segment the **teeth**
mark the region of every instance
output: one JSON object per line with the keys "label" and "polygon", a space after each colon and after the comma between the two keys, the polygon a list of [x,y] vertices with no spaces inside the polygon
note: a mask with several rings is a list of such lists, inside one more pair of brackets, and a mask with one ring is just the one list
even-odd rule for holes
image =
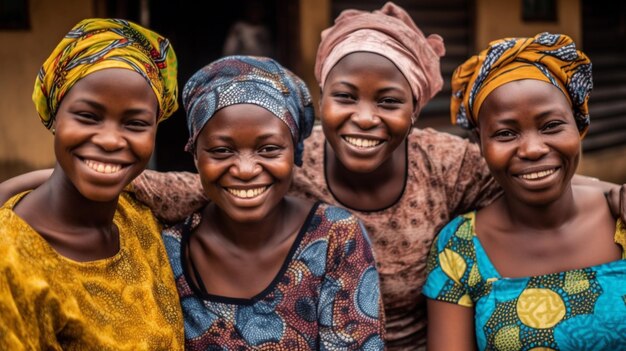
{"label": "teeth", "polygon": [[382,143],[382,141],[381,140],[377,140],[360,138],[350,137],[346,136],[345,139],[348,143],[357,147],[364,148],[369,148],[374,147]]}
{"label": "teeth", "polygon": [[257,196],[261,194],[266,191],[268,187],[267,186],[265,187],[261,187],[253,189],[237,189],[227,188],[227,191],[233,195],[237,197],[246,199],[247,198],[252,198]]}
{"label": "teeth", "polygon": [[549,170],[537,172],[519,175],[521,176],[519,177],[527,180],[533,180],[545,177],[552,174],[556,172],[556,169],[552,169],[550,170]]}
{"label": "teeth", "polygon": [[99,173],[110,174],[115,173],[121,170],[122,166],[119,164],[114,164],[102,163],[97,161],[91,160],[86,160],[88,159],[84,160],[84,161],[87,166],[93,170]]}

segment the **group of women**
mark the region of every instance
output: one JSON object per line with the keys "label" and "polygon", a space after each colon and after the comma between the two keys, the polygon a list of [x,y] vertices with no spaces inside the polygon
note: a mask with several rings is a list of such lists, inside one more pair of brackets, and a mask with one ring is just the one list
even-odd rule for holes
{"label": "group of women", "polygon": [[[198,174],[142,172],[152,152],[157,124],[177,109],[176,59],[168,40],[126,20],[85,20],[70,31],[41,68],[32,96],[43,123],[54,133],[56,168],[39,187],[12,196],[0,210],[0,347],[11,349],[371,350],[435,350],[618,349],[626,347],[620,322],[626,315],[624,287],[626,231],[604,195],[611,185],[574,176],[580,156],[580,142],[589,125],[587,102],[592,85],[590,61],[566,35],[543,33],[531,38],[509,38],[496,41],[455,70],[451,106],[452,121],[476,133],[478,144],[437,131],[412,128],[421,110],[443,85],[438,59],[446,53],[441,36],[425,36],[403,9],[389,2],[377,12],[344,11],[322,35],[314,71],[321,90],[319,126],[315,126],[311,97],[303,81],[271,58],[232,55],[211,63],[191,76],[182,92],[190,137],[185,149],[193,155]],[[8,180],[1,191],[4,196],[25,186]]]}

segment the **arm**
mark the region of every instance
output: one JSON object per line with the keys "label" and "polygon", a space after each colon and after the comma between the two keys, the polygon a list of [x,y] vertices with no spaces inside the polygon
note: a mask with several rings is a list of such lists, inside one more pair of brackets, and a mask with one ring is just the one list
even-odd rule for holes
{"label": "arm", "polygon": [[428,321],[427,347],[429,351],[446,351],[450,350],[463,351],[471,351],[476,350],[476,344],[474,326],[474,309],[472,308],[440,301],[427,299]]}
{"label": "arm", "polygon": [[626,184],[620,185],[622,186],[613,183],[602,181],[596,178],[589,177],[576,174],[571,181],[574,186],[590,186],[602,190],[605,194],[611,212],[615,218],[621,217],[622,221],[626,222]]}
{"label": "arm", "polygon": [[150,170],[146,170],[132,181],[132,187],[128,187],[128,191],[134,194],[137,199],[147,205],[152,211],[157,218],[166,223],[172,223],[182,221],[191,214],[206,205],[208,201],[204,195],[198,174],[186,172],[159,172]]}
{"label": "arm", "polygon": [[441,154],[442,179],[445,183],[448,202],[448,209],[451,216],[457,215],[481,208],[489,204],[503,193],[501,188],[492,176],[477,145],[457,138],[450,137],[448,141],[444,140],[434,149]]}
{"label": "arm", "polygon": [[[328,349],[357,350],[382,350],[384,346],[384,315],[381,298],[378,273],[375,267],[373,255],[363,227],[357,219],[351,216],[348,218],[334,223],[328,236],[327,269],[320,291],[320,298],[318,310],[319,335],[320,343]],[[348,212],[342,209],[338,211]]]}
{"label": "arm", "polygon": [[47,180],[52,173],[53,169],[46,169],[29,172],[12,178],[0,183],[0,204],[2,204],[15,195],[25,191],[35,189]]}

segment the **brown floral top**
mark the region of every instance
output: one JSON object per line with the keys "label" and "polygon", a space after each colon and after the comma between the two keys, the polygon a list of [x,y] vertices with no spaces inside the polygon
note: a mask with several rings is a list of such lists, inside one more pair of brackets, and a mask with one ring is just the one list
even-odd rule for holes
{"label": "brown floral top", "polygon": [[[402,196],[394,206],[378,211],[367,212],[350,210],[363,221],[371,238],[380,278],[386,317],[386,330],[387,346],[389,350],[417,350],[425,348],[426,326],[425,299],[421,293],[426,276],[425,272],[428,253],[436,233],[455,216],[486,205],[500,194],[499,188],[490,175],[477,146],[459,137],[429,129],[415,129],[408,137],[408,155],[409,165],[406,185]],[[138,197],[154,209],[157,215],[169,221],[180,220],[202,204],[203,196],[198,176],[191,173],[160,173],[147,171],[134,181]],[[326,186],[324,168],[324,136],[319,126],[305,142],[304,165],[296,171],[292,191],[294,195],[321,200],[330,204],[342,206]]]}

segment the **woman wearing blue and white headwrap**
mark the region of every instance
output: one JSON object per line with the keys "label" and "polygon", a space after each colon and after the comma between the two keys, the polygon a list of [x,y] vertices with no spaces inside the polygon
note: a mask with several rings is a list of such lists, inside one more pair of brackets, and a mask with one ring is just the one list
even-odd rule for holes
{"label": "woman wearing blue and white headwrap", "polygon": [[232,56],[214,62],[200,70],[190,78],[183,91],[183,100],[187,114],[190,137],[186,149],[193,154],[205,193],[211,202],[199,212],[164,232],[164,240],[174,272],[184,313],[186,349],[203,351],[212,344],[222,348],[382,350],[384,325],[378,279],[370,246],[363,227],[358,220],[345,210],[325,204],[286,196],[291,183],[295,163],[301,165],[303,140],[311,133],[314,116],[310,95],[303,81],[271,59],[258,57]]}

